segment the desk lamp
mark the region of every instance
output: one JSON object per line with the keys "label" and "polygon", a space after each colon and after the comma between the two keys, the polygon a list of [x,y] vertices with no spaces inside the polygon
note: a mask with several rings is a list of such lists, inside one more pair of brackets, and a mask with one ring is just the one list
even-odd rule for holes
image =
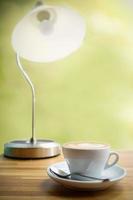
{"label": "desk lamp", "polygon": [[84,21],[80,15],[75,11],[65,6],[45,5],[41,2],[37,2],[36,6],[17,24],[13,31],[12,38],[12,45],[16,53],[16,59],[17,65],[30,87],[32,95],[32,132],[30,140],[17,140],[9,142],[4,145],[4,154],[5,156],[13,158],[28,159],[52,157],[60,154],[60,145],[52,140],[48,140],[42,139],[37,140],[35,136],[35,91],[34,86],[26,71],[24,69],[21,63],[21,58],[31,61],[35,62],[44,63],[53,62],[64,58],[72,53],[79,48],[82,43],[85,33],[85,25]]}

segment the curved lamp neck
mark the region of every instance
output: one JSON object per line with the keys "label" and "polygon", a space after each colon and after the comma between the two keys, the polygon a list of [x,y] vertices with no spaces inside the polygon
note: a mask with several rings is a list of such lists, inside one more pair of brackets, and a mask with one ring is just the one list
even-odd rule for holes
{"label": "curved lamp neck", "polygon": [[19,68],[23,76],[27,82],[31,89],[32,97],[32,135],[29,142],[32,143],[36,143],[35,132],[35,91],[34,86],[30,78],[27,73],[24,69],[21,63],[20,57],[18,52],[16,55],[16,59],[17,65]]}

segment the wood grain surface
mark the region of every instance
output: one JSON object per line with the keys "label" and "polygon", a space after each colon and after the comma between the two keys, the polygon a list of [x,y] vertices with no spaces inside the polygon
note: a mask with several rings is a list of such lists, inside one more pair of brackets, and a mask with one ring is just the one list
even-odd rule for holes
{"label": "wood grain surface", "polygon": [[70,199],[77,200],[133,200],[133,151],[120,151],[120,159],[119,164],[127,169],[127,176],[122,180],[108,189],[103,191],[91,192],[86,192],[72,191],[67,189],[50,179],[47,175],[46,169],[50,165],[57,162],[64,160],[62,156],[47,159],[33,160],[16,160],[5,158],[1,154],[0,159],[0,200],[20,200],[25,199],[30,200],[63,200],[67,199],[72,200]]}

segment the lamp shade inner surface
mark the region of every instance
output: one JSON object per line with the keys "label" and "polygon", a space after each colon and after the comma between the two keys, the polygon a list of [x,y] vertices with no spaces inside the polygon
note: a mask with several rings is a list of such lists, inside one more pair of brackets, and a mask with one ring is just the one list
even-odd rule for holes
{"label": "lamp shade inner surface", "polygon": [[25,59],[36,62],[50,62],[58,60],[63,58],[67,56],[73,52],[80,47],[84,38],[85,34],[85,23],[82,17],[76,12],[69,8],[61,6],[39,6],[26,15],[16,26],[13,32],[12,37],[12,44],[14,49],[19,55]]}

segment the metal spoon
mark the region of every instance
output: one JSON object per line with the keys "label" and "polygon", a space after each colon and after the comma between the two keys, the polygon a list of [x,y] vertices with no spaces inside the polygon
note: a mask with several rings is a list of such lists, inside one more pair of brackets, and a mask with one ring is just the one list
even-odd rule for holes
{"label": "metal spoon", "polygon": [[102,182],[107,181],[108,181],[110,180],[106,178],[104,179],[105,178],[100,178],[88,176],[80,173],[69,173],[69,174],[62,170],[55,167],[50,167],[50,171],[57,176],[61,178],[68,178],[72,176],[72,175],[76,175],[90,179],[104,181]]}

